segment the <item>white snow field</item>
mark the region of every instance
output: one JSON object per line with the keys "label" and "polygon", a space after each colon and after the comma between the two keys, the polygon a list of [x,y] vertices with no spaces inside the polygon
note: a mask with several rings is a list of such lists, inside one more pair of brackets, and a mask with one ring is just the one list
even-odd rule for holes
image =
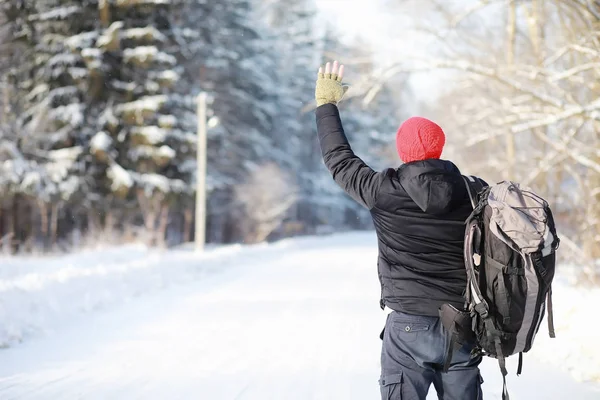
{"label": "white snow field", "polygon": [[[379,287],[376,270],[376,241],[373,233],[353,233],[288,240],[271,245],[223,247],[209,250],[201,256],[186,250],[159,252],[136,246],[50,258],[0,258],[0,333],[4,349],[0,349],[0,399],[87,400],[179,399],[226,400],[379,400],[378,376],[379,372],[380,332],[385,316],[378,307]],[[533,353],[526,354],[523,375],[517,378],[515,360],[510,359],[509,389],[512,400],[563,399],[583,400],[600,399],[600,390],[596,384],[576,382],[573,376],[591,378],[600,372],[595,332],[584,325],[598,313],[592,312],[599,299],[598,292],[574,290],[558,282],[555,288],[557,340],[540,340]],[[494,360],[486,360],[483,365],[485,400],[501,399],[501,376]],[[548,336],[543,325],[538,337]],[[432,391],[427,399],[438,398]]]}

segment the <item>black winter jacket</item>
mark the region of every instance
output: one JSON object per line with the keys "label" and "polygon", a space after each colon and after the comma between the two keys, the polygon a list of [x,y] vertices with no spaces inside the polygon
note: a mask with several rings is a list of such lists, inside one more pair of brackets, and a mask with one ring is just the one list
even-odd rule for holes
{"label": "black winter jacket", "polygon": [[417,315],[438,316],[438,309],[444,303],[449,303],[460,309],[464,306],[463,292],[466,286],[466,275],[463,252],[465,221],[472,209],[464,181],[458,168],[449,161],[432,159],[408,163],[397,169],[388,169],[382,172],[375,172],[353,153],[344,132],[337,107],[330,104],[317,107],[316,114],[318,135],[324,161],[335,181],[355,200],[370,210],[378,238],[379,253],[378,272],[382,290],[380,307],[387,306],[394,310]]}

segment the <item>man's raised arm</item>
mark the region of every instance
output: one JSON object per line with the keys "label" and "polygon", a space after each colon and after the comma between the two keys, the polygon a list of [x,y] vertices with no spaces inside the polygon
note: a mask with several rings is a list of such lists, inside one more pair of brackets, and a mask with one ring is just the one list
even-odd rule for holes
{"label": "man's raised arm", "polygon": [[315,92],[317,104],[316,117],[318,135],[323,158],[325,164],[331,173],[336,183],[341,187],[355,200],[370,210],[374,207],[384,174],[374,171],[357,156],[353,152],[344,132],[337,105],[345,93],[346,89],[342,84],[344,66],[338,66],[337,60],[331,70],[331,64],[327,63],[324,71],[320,68]]}

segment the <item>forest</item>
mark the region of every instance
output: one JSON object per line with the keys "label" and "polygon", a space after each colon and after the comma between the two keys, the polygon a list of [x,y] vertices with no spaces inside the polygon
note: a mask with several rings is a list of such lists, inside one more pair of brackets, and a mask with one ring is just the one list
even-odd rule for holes
{"label": "forest", "polygon": [[[10,252],[65,250],[99,241],[114,243],[141,240],[151,245],[170,246],[193,240],[197,128],[196,102],[198,94],[205,91],[211,99],[208,112],[207,241],[211,243],[254,242],[294,235],[368,227],[368,217],[334,185],[322,164],[316,136],[313,110],[316,67],[331,52],[366,59],[371,50],[365,45],[348,46],[338,41],[334,27],[319,20],[316,7],[311,0],[260,1],[230,0],[224,2],[172,0],[3,0],[1,17],[0,112],[0,234],[3,249]],[[378,106],[366,108],[358,97],[346,101],[347,125],[358,151],[375,164],[383,164],[382,146],[396,127],[398,108],[390,92],[378,95]],[[357,68],[354,74],[370,75],[374,67],[366,63]]]}

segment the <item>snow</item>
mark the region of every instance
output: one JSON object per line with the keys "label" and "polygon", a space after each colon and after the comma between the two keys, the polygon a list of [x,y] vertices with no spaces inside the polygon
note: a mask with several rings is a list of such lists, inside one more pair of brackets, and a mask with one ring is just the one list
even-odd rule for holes
{"label": "snow", "polygon": [[160,128],[173,128],[177,123],[177,118],[173,115],[160,115],[158,118],[158,123]]}
{"label": "snow", "polygon": [[119,105],[115,108],[117,113],[131,113],[145,111],[150,111],[155,112],[159,110],[167,101],[168,97],[164,95],[157,95],[155,96],[147,96],[135,101],[130,102]]}
{"label": "snow", "polygon": [[4,140],[0,140],[0,157],[4,158],[13,159],[17,158],[21,159],[23,157],[19,149],[16,144],[12,141],[6,140],[2,139]]}
{"label": "snow", "polygon": [[112,23],[96,41],[96,46],[101,48],[105,48],[111,44],[112,44],[116,37],[118,33],[125,24],[121,21],[117,21]]}
{"label": "snow", "polygon": [[82,79],[88,76],[88,70],[84,68],[74,67],[67,69],[68,73],[74,78],[72,79],[78,80]]}
{"label": "snow", "polygon": [[112,107],[108,107],[100,114],[98,122],[100,126],[105,126],[115,128],[113,127],[118,127],[120,123],[120,121],[114,114],[113,109]]}
{"label": "snow", "polygon": [[90,48],[94,43],[98,36],[98,32],[94,31],[89,31],[91,32],[86,32],[76,35],[70,37],[65,40],[65,44],[73,51],[78,50],[85,48]]}
{"label": "snow", "polygon": [[78,193],[81,189],[82,183],[82,178],[72,175],[61,181],[58,184],[58,192],[63,200],[67,201],[74,195]]}
{"label": "snow", "polygon": [[102,56],[102,52],[100,49],[96,48],[83,48],[81,52],[82,56],[87,59],[90,58],[101,58]]}
{"label": "snow", "polygon": [[163,5],[170,4],[172,0],[116,0],[116,6],[121,7],[132,7],[132,6],[149,4],[156,5]]}
{"label": "snow", "polygon": [[[73,66],[79,61],[79,57],[74,54],[67,54],[69,53],[64,54],[60,53],[62,54],[57,54],[50,58],[47,62],[46,66],[50,68],[54,68],[59,66],[63,67],[64,66]],[[57,75],[52,77],[54,78],[63,71],[59,71],[61,72],[57,72]]]}
{"label": "snow", "polygon": [[[310,399],[379,399],[378,385],[380,340],[378,336],[386,315],[378,308],[379,285],[375,268],[377,245],[374,235],[370,232],[285,240],[271,245],[210,247],[201,255],[184,247],[164,252],[139,245],[94,249],[70,255],[50,257],[0,258],[0,344],[11,347],[0,351],[0,397],[4,399],[133,399],[198,398],[215,400]],[[557,367],[565,360],[563,353],[577,348],[569,339],[586,340],[589,349],[596,346],[596,341],[578,333],[589,328],[592,319],[598,288],[582,293],[561,280],[555,285],[557,334],[565,338],[550,342],[539,341],[533,354],[526,354],[523,375],[515,378],[516,362],[510,357],[508,385],[512,400],[599,399],[600,391],[598,385],[578,383]],[[500,400],[501,377],[495,360],[484,360],[483,368],[485,400]],[[553,356],[555,365],[537,360],[542,352]],[[559,307],[562,297],[579,307]],[[595,365],[583,363],[579,369],[590,369]],[[428,400],[438,398],[431,391]]]}
{"label": "snow", "polygon": [[81,55],[84,59],[85,62],[90,69],[100,69],[102,65],[102,59],[103,55],[101,50],[97,48],[85,48],[81,50]]}
{"label": "snow", "polygon": [[148,80],[148,81],[145,82],[144,86],[146,93],[158,93],[160,90],[161,86],[156,82]]}
{"label": "snow", "polygon": [[[563,275],[557,278],[558,282],[554,284],[553,295],[554,319],[556,334],[556,339],[549,339],[547,332],[547,325],[542,324],[534,345],[534,355],[546,364],[567,369],[577,381],[593,381],[600,382],[600,347],[598,343],[598,333],[600,329],[600,322],[594,316],[598,314],[596,307],[600,302],[600,288],[573,287]],[[538,352],[538,345],[543,350]]]}
{"label": "snow", "polygon": [[57,99],[70,99],[74,97],[76,98],[79,93],[79,89],[74,86],[66,86],[53,89],[48,93],[48,101],[54,101]]}
{"label": "snow", "polygon": [[46,93],[49,91],[49,85],[45,84],[39,84],[30,91],[25,98],[26,101],[34,101],[37,97]]}
{"label": "snow", "polygon": [[166,145],[162,145],[158,150],[158,152],[157,152],[160,157],[172,159],[175,158],[176,154],[175,150],[174,150],[170,147]]}
{"label": "snow", "polygon": [[128,82],[120,81],[116,79],[115,79],[110,83],[112,87],[121,91],[129,92],[133,92],[135,89],[137,85],[135,82]]}
{"label": "snow", "polygon": [[113,140],[106,132],[100,131],[93,136],[90,142],[91,149],[95,151],[99,151],[106,152],[111,148]]}
{"label": "snow", "polygon": [[159,51],[156,46],[138,46],[138,47],[126,49],[123,51],[124,61],[127,63],[131,63],[146,64],[155,61],[166,64],[171,65],[176,65],[176,58],[173,56],[163,52]]}
{"label": "snow", "polygon": [[76,160],[83,151],[81,146],[75,146],[56,150],[47,151],[47,157],[55,162],[68,161],[72,162]]}
{"label": "snow", "polygon": [[134,185],[134,180],[131,174],[122,167],[116,163],[112,163],[108,170],[108,177],[112,180],[111,185],[111,190],[116,191],[122,188],[130,188]]}
{"label": "snow", "polygon": [[[72,194],[74,190],[72,185],[78,181],[75,176],[69,176],[74,164],[83,151],[83,149],[79,146],[73,146],[73,147],[56,150],[48,151],[48,157],[51,161],[44,165],[45,172],[51,182],[58,183],[65,181],[70,182],[64,188],[70,188],[68,192]],[[74,178],[74,180],[69,178]]]}
{"label": "snow", "polygon": [[78,127],[82,125],[84,121],[84,105],[80,103],[73,103],[63,106],[59,106],[51,110],[49,114],[50,118],[56,121],[61,121],[72,127]]}
{"label": "snow", "polygon": [[154,79],[162,83],[169,83],[171,84],[175,82],[179,79],[179,74],[176,72],[172,70],[164,70],[166,71],[154,72],[150,72],[149,74],[149,78]]}
{"label": "snow", "polygon": [[42,169],[38,165],[35,161],[30,162],[31,169],[24,172],[19,187],[24,192],[29,194],[33,193],[46,191],[42,184],[45,182]]}
{"label": "snow", "polygon": [[[162,166],[166,163],[175,158],[176,154],[175,150],[165,144],[159,147],[156,147],[148,145],[137,145],[129,150],[128,153],[129,158],[134,161],[137,161],[141,159],[153,159],[157,164]],[[169,185],[161,183],[159,186],[161,191]],[[164,182],[168,182],[168,178],[165,178]]]}
{"label": "snow", "polygon": [[33,21],[37,19],[42,21],[53,20],[63,20],[71,16],[72,16],[80,11],[81,7],[77,6],[72,6],[68,7],[59,7],[47,12],[42,13],[36,16],[36,18],[32,18]]}
{"label": "snow", "polygon": [[162,175],[150,173],[145,173],[136,175],[136,180],[144,190],[146,196],[151,198],[155,190],[157,190],[162,193],[180,193],[185,191],[187,187],[186,183],[178,179],[170,179]]}
{"label": "snow", "polygon": [[141,127],[132,127],[130,131],[132,135],[144,136],[146,143],[151,144],[156,144],[164,142],[167,136],[167,131],[157,126],[145,126]]}
{"label": "snow", "polygon": [[68,175],[72,170],[78,156],[82,153],[82,149],[75,145],[74,147],[50,151],[47,152],[48,162],[44,163],[40,163],[30,160],[24,160],[20,158],[13,160],[7,160],[3,162],[0,168],[2,175],[0,182],[4,190],[9,189],[18,190],[28,195],[35,196],[38,200],[49,201],[50,197],[59,194],[62,199],[67,200],[80,189],[81,183],[80,178],[74,175]]}
{"label": "snow", "polygon": [[131,28],[123,31],[122,37],[129,39],[137,40],[141,40],[161,42],[166,42],[167,39],[165,35],[163,34],[153,26],[147,26],[149,27],[135,28]]}

